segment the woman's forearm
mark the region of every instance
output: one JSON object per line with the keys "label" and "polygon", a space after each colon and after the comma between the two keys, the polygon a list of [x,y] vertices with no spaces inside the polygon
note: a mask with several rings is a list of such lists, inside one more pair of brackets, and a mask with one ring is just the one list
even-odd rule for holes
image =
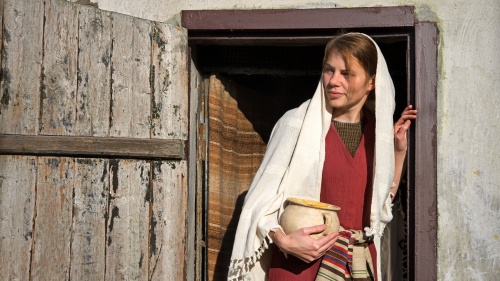
{"label": "woman's forearm", "polygon": [[390,191],[392,195],[391,197],[392,201],[398,190],[402,174],[403,174],[404,166],[406,155],[406,150],[402,151],[395,151],[395,167],[393,185]]}

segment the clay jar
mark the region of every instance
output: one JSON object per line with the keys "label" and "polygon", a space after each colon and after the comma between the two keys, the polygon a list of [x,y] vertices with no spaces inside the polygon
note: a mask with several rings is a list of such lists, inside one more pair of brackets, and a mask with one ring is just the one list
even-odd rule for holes
{"label": "clay jar", "polygon": [[288,198],[287,200],[285,209],[280,218],[280,224],[285,234],[288,234],[300,228],[326,224],[327,226],[323,232],[311,235],[311,238],[318,239],[332,232],[338,232],[340,225],[337,213],[340,207],[333,205],[309,199],[299,198]]}

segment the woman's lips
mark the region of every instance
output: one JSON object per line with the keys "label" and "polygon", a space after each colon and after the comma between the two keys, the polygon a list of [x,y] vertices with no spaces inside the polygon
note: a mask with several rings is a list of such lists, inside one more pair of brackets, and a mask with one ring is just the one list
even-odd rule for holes
{"label": "woman's lips", "polygon": [[331,98],[334,99],[342,97],[344,94],[337,92],[330,92],[328,93]]}

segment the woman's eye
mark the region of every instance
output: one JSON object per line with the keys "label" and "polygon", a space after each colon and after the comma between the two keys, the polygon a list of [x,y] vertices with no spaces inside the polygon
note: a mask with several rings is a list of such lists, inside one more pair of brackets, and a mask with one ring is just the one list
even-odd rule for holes
{"label": "woman's eye", "polygon": [[351,74],[347,71],[341,71],[341,75],[345,76],[349,76]]}
{"label": "woman's eye", "polygon": [[325,73],[326,73],[330,74],[334,72],[333,71],[331,68],[326,68],[322,71]]}

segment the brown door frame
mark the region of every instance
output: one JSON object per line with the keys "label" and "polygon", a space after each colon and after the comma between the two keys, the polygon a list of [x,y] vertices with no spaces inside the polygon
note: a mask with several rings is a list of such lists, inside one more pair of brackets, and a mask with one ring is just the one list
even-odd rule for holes
{"label": "brown door frame", "polygon": [[408,83],[408,100],[420,110],[419,118],[412,130],[410,140],[414,149],[409,152],[408,170],[409,188],[409,226],[409,258],[410,280],[424,281],[437,279],[437,150],[436,146],[437,104],[437,50],[438,30],[434,23],[416,21],[414,6],[392,7],[350,8],[287,10],[200,10],[182,11],[182,26],[188,30],[188,41],[190,45],[228,41],[235,42],[240,41],[255,44],[264,41],[276,41],[293,43],[315,40],[322,40],[340,29],[382,32],[388,34],[405,35],[409,37],[409,47],[408,62],[411,74]]}

